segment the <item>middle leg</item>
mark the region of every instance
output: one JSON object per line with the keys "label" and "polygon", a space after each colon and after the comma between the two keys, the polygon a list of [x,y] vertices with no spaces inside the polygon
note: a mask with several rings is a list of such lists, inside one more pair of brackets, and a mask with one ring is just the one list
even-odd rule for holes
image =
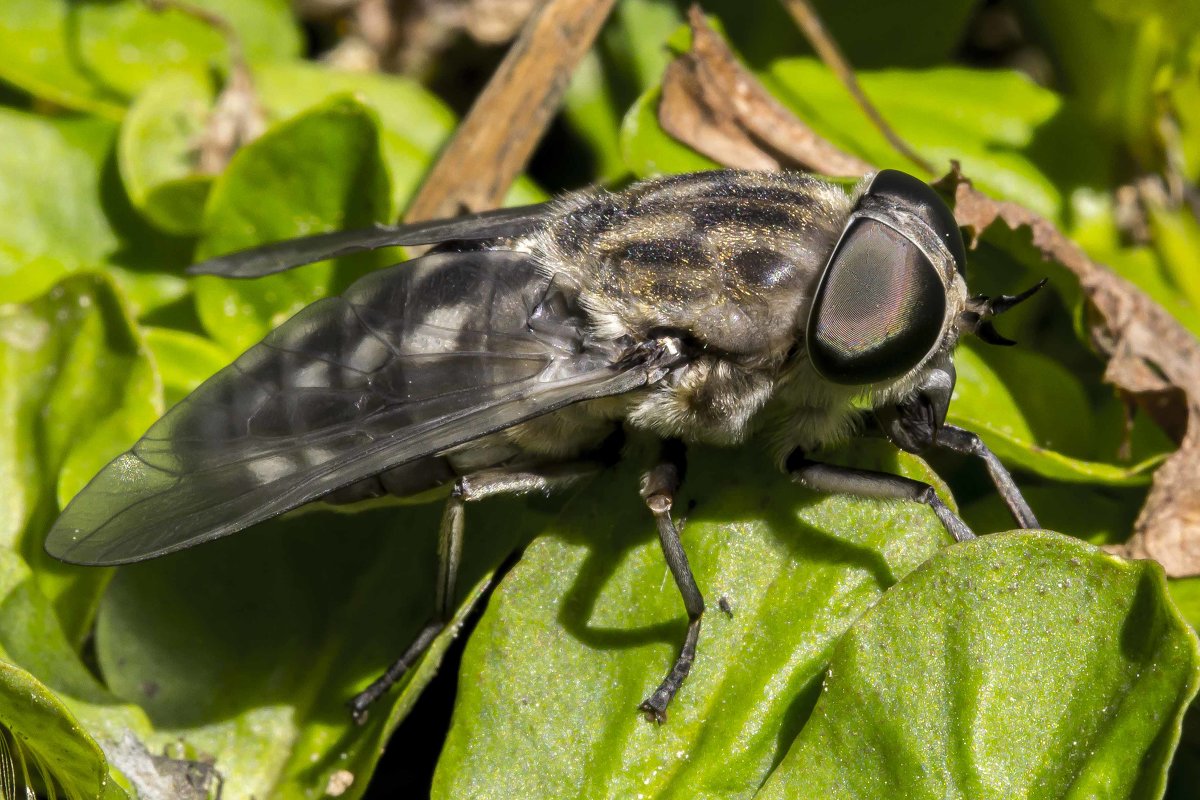
{"label": "middle leg", "polygon": [[944,503],[930,484],[885,472],[852,468],[816,462],[809,459],[798,448],[787,457],[785,467],[792,479],[801,485],[818,492],[847,494],[866,497],[914,501],[925,504],[935,512],[945,529],[959,542],[977,538],[968,526]]}

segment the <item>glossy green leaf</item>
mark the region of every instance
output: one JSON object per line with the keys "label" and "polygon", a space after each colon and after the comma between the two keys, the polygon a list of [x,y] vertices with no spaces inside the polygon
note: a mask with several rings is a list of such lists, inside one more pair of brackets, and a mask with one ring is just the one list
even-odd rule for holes
{"label": "glossy green leaf", "polygon": [[[179,233],[198,234],[204,230],[203,209],[213,178],[196,172],[197,144],[206,127],[216,92],[211,78],[186,71],[168,73],[149,85],[138,97],[123,121],[120,142],[120,167],[135,205],[162,229]],[[443,103],[413,80],[397,76],[341,72],[296,61],[257,65],[253,70],[255,90],[270,123],[281,123],[342,95],[352,94],[378,115],[383,156],[391,179],[394,208],[402,208],[416,189],[434,155],[453,129],[454,116]]]}
{"label": "glossy green leaf", "polygon": [[[108,158],[116,131],[113,124],[90,118],[48,118],[0,108],[0,172],[4,177],[0,184],[0,302],[21,302],[41,295],[67,274],[103,268],[125,289],[139,313],[179,297],[185,289],[183,280],[168,273],[187,262],[183,243],[157,235],[136,216],[109,166]],[[131,253],[130,242],[136,242],[140,249]]]}
{"label": "glossy green leaf", "polygon": [[3,785],[34,796],[35,787],[49,783],[54,791],[68,796],[112,799],[128,797],[111,774],[102,750],[80,725],[70,712],[37,678],[20,668],[0,660],[0,736],[8,740],[0,755],[0,778],[4,778]]}
{"label": "glossy green leaf", "polygon": [[667,39],[684,22],[680,10],[674,4],[651,0],[623,0],[617,3],[594,48],[577,66],[564,99],[564,114],[575,135],[590,145],[593,163],[572,160],[562,172],[577,185],[597,180],[609,184],[627,175],[629,169],[622,148],[622,113],[642,94],[658,84],[673,54],[667,45]]}
{"label": "glossy green leaf", "polygon": [[[950,160],[956,158],[979,187],[999,197],[1010,198],[1054,219],[1062,219],[1064,201],[1061,184],[1053,179],[1063,168],[1061,154],[1072,153],[1071,163],[1090,165],[1095,171],[1092,180],[1103,180],[1106,158],[1098,143],[1081,140],[1059,97],[1017,73],[943,67],[918,71],[897,70],[863,71],[857,75],[863,89],[900,136],[940,170],[948,169]],[[813,59],[799,58],[777,61],[761,76],[776,96],[814,129],[834,143],[880,167],[916,169],[891,147],[826,67]]]}
{"label": "glossy green leaf", "polygon": [[[217,30],[177,10],[157,14],[139,0],[109,0],[105,2],[77,2],[73,0],[8,0],[0,5],[0,49],[6,56],[0,60],[0,77],[37,96],[68,107],[90,111],[116,119],[136,93],[165,70],[186,67],[201,73],[226,56],[226,44]],[[253,61],[294,56],[299,50],[300,34],[284,0],[193,0],[195,4],[220,15],[236,29],[247,56]]]}
{"label": "glossy green leaf", "polygon": [[[29,672],[0,660],[0,735],[9,734],[14,761],[21,764],[20,772],[13,765],[15,787],[32,793],[35,786],[49,782],[56,791],[68,797],[84,797],[111,800],[128,797],[111,772],[102,750],[80,725],[64,704]],[[0,755],[0,776],[5,772],[7,752]]]}
{"label": "glossy green leaf", "polygon": [[[708,605],[694,668],[661,727],[645,721],[636,708],[667,672],[687,627],[682,602],[662,555],[652,521],[638,498],[635,464],[583,486],[546,534],[534,542],[498,588],[465,651],[453,724],[435,778],[434,797],[687,797],[749,797],[801,727],[819,691],[823,668],[840,635],[890,586],[947,543],[949,537],[927,507],[813,495],[794,486],[755,447],[735,451],[693,451],[685,492],[675,508],[687,519],[681,539]],[[861,466],[885,466],[896,458],[878,443],[857,448]],[[932,478],[919,460],[902,457],[905,474]],[[720,612],[717,599],[727,598],[733,616]]]}
{"label": "glossy green leaf", "polygon": [[[276,119],[287,119],[322,103],[339,94],[350,94],[374,111],[378,118],[383,153],[391,181],[393,201],[397,210],[403,209],[419,186],[432,159],[454,130],[455,116],[443,102],[413,79],[394,75],[345,72],[304,63],[290,61],[258,66],[255,71],[256,85],[269,113]],[[518,178],[506,196],[506,204],[537,203],[545,198],[544,194],[524,176]]]}
{"label": "glossy green leaf", "polygon": [[[977,6],[967,0],[915,0],[903,3],[846,3],[839,0],[816,0],[812,3],[832,38],[856,68],[867,69],[894,66],[922,66],[949,60],[962,46],[966,27]],[[721,20],[731,40],[752,65],[759,66],[782,56],[811,52],[812,46],[782,3],[755,4],[752,13],[742,0],[708,0],[702,8]]]}
{"label": "glossy green leaf", "polygon": [[[1116,544],[1123,542],[1128,538],[1145,497],[1145,487],[1130,489],[1114,489],[1110,487],[1057,483],[1031,485],[1018,478],[1024,496],[1043,527],[1081,538],[1095,545]],[[977,532],[1003,531],[1012,527],[1014,520],[998,493],[988,486],[985,495],[963,508],[964,519]]]}
{"label": "glossy green leaf", "polygon": [[[345,97],[295,117],[240,150],[213,187],[204,221],[207,233],[198,247],[198,260],[265,242],[331,230],[368,226],[393,217],[388,177],[383,162],[376,119],[368,107]],[[195,282],[197,311],[209,335],[232,351],[242,351],[307,305],[343,287],[367,266],[381,263],[382,254],[368,254],[304,267],[254,280],[240,281],[204,276]]]}
{"label": "glossy green leaf", "polygon": [[886,594],[837,644],[815,709],[786,756],[758,795],[765,800],[801,796],[832,798],[898,797],[913,798],[1143,798],[1160,796],[1185,707],[1196,692],[1200,677],[1196,638],[1169,602],[1161,569],[1151,562],[1125,562],[1074,540],[1045,532],[996,535],[942,551]]}
{"label": "glossy green leaf", "polygon": [[109,282],[93,275],[71,277],[41,298],[26,305],[0,306],[0,491],[6,500],[0,505],[0,543],[23,554],[39,571],[39,581],[54,603],[71,640],[79,643],[86,634],[99,594],[111,571],[70,567],[49,559],[42,551],[42,540],[62,505],[74,495],[98,469],[134,442],[162,411],[161,390],[146,350],[120,298]]}
{"label": "glossy green leaf", "polygon": [[[954,158],[980,187],[999,196],[1010,198],[1053,218],[1061,219],[1067,204],[1062,185],[1069,189],[1078,181],[1104,181],[1106,156],[1099,142],[1079,141],[1072,113],[1057,96],[1018,74],[943,67],[918,71],[900,70],[860,71],[856,74],[863,88],[896,131],[925,158],[944,170]],[[760,76],[769,90],[805,122],[831,142],[879,166],[913,171],[917,168],[897,153],[865,116],[839,81],[820,63],[807,57],[776,60]],[[643,96],[627,115],[622,140],[628,165],[639,176],[712,167],[711,162],[665,135],[657,121],[657,94]],[[1082,175],[1068,165],[1087,164]],[[1069,163],[1062,156],[1072,153]]]}
{"label": "glossy green leaf", "polygon": [[[394,690],[375,707],[365,728],[352,725],[345,703],[397,658],[433,611],[439,503],[350,514],[316,511],[270,523],[182,553],[120,569],[105,598],[97,626],[97,650],[104,677],[116,694],[145,708],[156,728],[213,757],[225,780],[225,798],[320,796],[334,773],[349,771],[354,781],[342,798],[361,797],[388,733],[409,709],[435,670],[449,638],[441,637],[401,691]],[[520,540],[544,526],[541,516],[515,500],[474,505],[468,512],[467,544],[459,584],[465,605],[499,562]]]}
{"label": "glossy green leaf", "polygon": [[1161,160],[1163,109],[1161,102],[1163,89],[1173,83],[1195,80],[1194,64],[1188,65],[1184,56],[1189,45],[1195,45],[1200,19],[1194,3],[1169,0],[1162,2],[1126,3],[1115,0],[1090,0],[1086,3],[1057,0],[1021,1],[1013,4],[1023,24],[1029,27],[1060,75],[1064,90],[1075,100],[1101,135],[1120,141],[1143,169],[1156,169]]}
{"label": "glossy green leaf", "polygon": [[1168,584],[1173,601],[1183,617],[1191,624],[1194,629],[1200,628],[1200,577],[1193,578],[1171,579]]}
{"label": "glossy green leaf", "polygon": [[619,134],[621,120],[614,98],[614,90],[604,71],[604,66],[599,54],[594,50],[584,55],[574,72],[563,100],[563,114],[577,137],[587,144],[593,164],[582,159],[574,165],[582,169],[585,181],[594,176],[604,183],[610,183],[623,176],[626,170],[620,147]]}
{"label": "glossy green leaf", "polygon": [[614,7],[613,16],[601,35],[601,42],[605,49],[610,73],[615,73],[632,88],[635,97],[661,81],[663,73],[674,54],[668,46],[668,38],[685,22],[678,6],[653,0],[623,0]]}
{"label": "glossy green leaf", "polygon": [[1189,208],[1169,210],[1154,202],[1149,202],[1145,206],[1154,248],[1172,285],[1193,309],[1200,307],[1200,270],[1196,269],[1195,254],[1200,251],[1200,221]]}

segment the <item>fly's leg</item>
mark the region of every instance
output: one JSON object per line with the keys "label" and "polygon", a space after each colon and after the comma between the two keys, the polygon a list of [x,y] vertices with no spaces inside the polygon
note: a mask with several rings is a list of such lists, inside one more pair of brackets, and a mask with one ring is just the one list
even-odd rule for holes
{"label": "fly's leg", "polygon": [[827,493],[841,493],[866,497],[905,500],[923,503],[931,507],[948,532],[959,542],[976,538],[968,526],[941,500],[932,486],[926,483],[888,473],[824,464],[809,460],[801,450],[795,450],[786,459],[786,468],[793,480],[809,489]]}
{"label": "fly's leg", "polygon": [[457,478],[447,501],[439,530],[438,563],[434,616],[427,622],[403,654],[377,679],[349,702],[351,714],[357,725],[365,723],[369,706],[390,689],[418,660],[453,618],[455,610],[456,585],[462,550],[465,504],[496,495],[546,492],[569,483],[597,470],[601,464],[594,462],[581,462],[549,467],[534,471],[513,471],[502,469],[490,469]]}
{"label": "fly's leg", "polygon": [[1008,471],[1000,461],[976,434],[967,430],[950,425],[944,425],[937,431],[935,445],[957,452],[982,458],[992,481],[1016,522],[1023,528],[1040,528],[1038,521]]}
{"label": "fly's leg", "polygon": [[705,603],[691,570],[679,536],[679,531],[671,516],[674,497],[682,482],[686,466],[686,454],[683,444],[675,440],[664,442],[661,460],[643,479],[641,494],[656,523],[665,558],[681,594],[688,614],[688,628],[681,650],[671,669],[656,690],[638,706],[649,720],[661,723],[666,720],[668,706],[688,675],[694,660]]}

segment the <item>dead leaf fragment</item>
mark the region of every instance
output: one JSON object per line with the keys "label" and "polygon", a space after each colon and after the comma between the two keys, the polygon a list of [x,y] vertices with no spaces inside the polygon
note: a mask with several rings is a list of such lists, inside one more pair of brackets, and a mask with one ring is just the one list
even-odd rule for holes
{"label": "dead leaf fragment", "polygon": [[693,38],[692,49],[672,62],[664,76],[658,120],[666,132],[726,166],[750,169],[776,169],[784,167],[801,167],[831,176],[860,176],[872,167],[866,162],[839,149],[812,130],[772,97],[757,79],[741,65],[720,36],[710,28],[701,10],[694,5],[688,15]]}

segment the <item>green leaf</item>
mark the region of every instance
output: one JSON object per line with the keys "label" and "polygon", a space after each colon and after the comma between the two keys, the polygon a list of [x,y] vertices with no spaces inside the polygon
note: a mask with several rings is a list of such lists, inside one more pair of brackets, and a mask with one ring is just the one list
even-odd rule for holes
{"label": "green leaf", "polygon": [[[348,514],[314,511],[270,523],[182,553],[120,569],[106,596],[97,621],[96,648],[104,677],[115,693],[144,707],[160,733],[183,737],[189,745],[213,757],[226,782],[226,798],[320,796],[334,772],[348,771],[355,780],[343,798],[361,797],[390,729],[404,716],[436,669],[451,635],[441,636],[405,685],[382,699],[363,728],[354,725],[344,704],[398,657],[432,613],[436,573],[436,534],[442,512],[437,503]],[[468,511],[468,540],[459,581],[465,608],[506,554],[545,524],[544,517],[511,499],[474,506]]]}
{"label": "green leaf", "polygon": [[591,145],[594,164],[576,163],[574,159],[560,169],[561,177],[573,186],[597,181],[611,183],[626,176],[628,168],[622,149],[622,109],[628,108],[640,95],[658,84],[672,55],[667,43],[669,36],[680,27],[683,19],[677,6],[655,0],[624,0],[616,5],[594,48],[577,66],[564,100],[564,114],[576,136]]}
{"label": "green leaf", "polygon": [[87,632],[98,597],[111,571],[66,566],[50,559],[42,551],[42,539],[60,509],[98,469],[130,445],[162,413],[161,390],[145,348],[123,302],[110,283],[97,275],[73,276],[41,298],[26,305],[0,306],[0,489],[6,501],[0,505],[0,544],[18,551],[39,570],[39,582],[54,602],[72,641],[80,642]]}
{"label": "green leaf", "polygon": [[1152,562],[1126,562],[1077,541],[1046,532],[995,535],[942,551],[886,594],[837,645],[818,703],[790,751],[758,795],[765,800],[797,796],[941,798],[950,797],[1142,798],[1160,796],[1185,707],[1197,691],[1197,641],[1167,598],[1161,568]]}
{"label": "green leaf", "polygon": [[1192,309],[1200,308],[1200,272],[1196,268],[1196,254],[1200,252],[1200,222],[1189,208],[1169,210],[1152,201],[1144,204],[1154,248],[1167,276],[1177,291]]}
{"label": "green leaf", "polygon": [[721,165],[682,144],[665,132],[659,124],[657,116],[661,91],[657,86],[640,96],[624,117],[621,129],[621,147],[626,164],[635,175],[642,178],[662,175],[714,169]]}
{"label": "green leaf", "polygon": [[[212,188],[205,219],[206,234],[198,248],[197,259],[245,248],[259,243],[330,230],[363,227],[392,218],[393,210],[375,117],[368,107],[344,97],[295,117],[240,150]],[[232,351],[242,351],[307,305],[344,287],[368,265],[381,263],[387,252],[320,263],[250,281],[235,281],[205,276],[194,282],[198,314],[209,335]]]}
{"label": "green leaf", "polygon": [[[1123,490],[1083,484],[1052,483],[1043,485],[1029,485],[1022,481],[1022,493],[1044,528],[1067,533],[1097,545],[1122,543],[1129,537],[1135,519],[1145,498],[1145,490]],[[1011,513],[997,492],[989,485],[984,495],[963,509],[964,519],[977,533],[1008,530],[1013,524]]]}
{"label": "green leaf", "polygon": [[[999,197],[1011,198],[1060,222],[1064,220],[1069,198],[1064,192],[1079,183],[1103,184],[1107,178],[1108,154],[1102,143],[1079,139],[1076,115],[1054,94],[1017,73],[941,67],[922,70],[861,70],[856,73],[862,87],[900,136],[933,164],[948,170],[950,159],[957,159],[979,187]],[[759,76],[771,93],[828,141],[879,166],[914,171],[915,167],[896,152],[863,113],[841,84],[823,64],[808,57],[775,60]],[[713,163],[668,136],[657,123],[657,91],[644,94],[626,116],[622,139],[627,164],[638,176],[711,168]]]}
{"label": "green leaf", "polygon": [[[840,2],[836,0],[816,0],[813,4],[830,35],[856,68],[865,69],[892,66],[924,66],[951,59],[963,45],[971,19],[978,8],[968,0],[915,0],[903,3],[877,2],[868,4]],[[755,4],[752,14],[742,0],[708,0],[703,6],[706,11],[722,20],[730,38],[753,65],[759,66],[781,56],[812,51],[811,45],[782,3]]]}
{"label": "green leaf", "polygon": [[[948,542],[948,535],[928,508],[910,504],[813,495],[792,484],[752,447],[734,451],[694,450],[678,513],[687,517],[681,539],[708,605],[694,667],[661,728],[643,719],[636,708],[667,672],[687,627],[681,599],[663,558],[652,521],[638,497],[636,464],[582,486],[546,534],[535,541],[498,587],[465,651],[452,727],[435,775],[434,797],[555,797],[731,797],[752,795],[800,727],[819,690],[823,668],[838,638],[886,589]],[[895,452],[876,442],[857,448],[856,463],[867,467],[895,466]],[[937,481],[917,458],[903,456],[904,474]],[[717,608],[722,596],[733,606],[731,618]]]}
{"label": "green leaf", "polygon": [[60,625],[48,598],[42,593],[28,566],[11,550],[0,548],[0,726],[14,733],[19,747],[41,764],[52,781],[70,797],[125,798],[97,742],[105,744],[129,735],[146,736],[150,729],[141,710],[120,703],[102,688],[75,654]]}
{"label": "green leaf", "polygon": [[1173,579],[1168,581],[1171,596],[1173,601],[1183,617],[1195,628],[1200,628],[1200,577],[1195,578]]}
{"label": "green leaf", "polygon": [[614,94],[599,54],[593,49],[583,57],[572,74],[563,102],[563,114],[577,136],[589,145],[593,164],[582,163],[575,165],[583,168],[583,181],[595,179],[603,183],[611,183],[624,175],[626,169],[619,142],[620,116]]}
{"label": "green leaf", "polygon": [[117,129],[110,123],[90,118],[67,117],[52,119],[0,108],[0,172],[5,178],[0,184],[0,297],[6,302],[22,302],[39,296],[69,273],[104,268],[128,293],[138,313],[178,298],[186,290],[183,279],[160,271],[186,263],[186,251],[180,242],[162,237],[141,222],[130,206],[107,161]]}
{"label": "green leaf", "polygon": [[390,75],[351,73],[295,62],[265,65],[256,71],[256,84],[270,114],[277,119],[286,119],[312,108],[339,94],[350,94],[377,113],[383,154],[391,183],[392,201],[396,211],[404,208],[424,177],[432,160],[454,129],[455,116],[443,102],[413,79]]}
{"label": "green leaf", "polygon": [[609,23],[602,32],[600,42],[607,56],[608,72],[617,74],[632,91],[631,99],[658,84],[673,55],[667,44],[669,38],[685,21],[677,6],[655,0],[624,0],[615,7]]}
{"label": "green leaf", "polygon": [[[1168,1],[1131,4],[1113,0],[1091,0],[1087,2],[1055,0],[1021,1],[1013,5],[1019,16],[1038,39],[1038,45],[1053,63],[1063,87],[1089,118],[1090,127],[1099,135],[1120,142],[1142,169],[1159,169],[1162,129],[1161,85],[1171,80],[1174,65],[1200,26],[1200,18],[1193,3]],[[1194,71],[1184,66],[1179,73],[1187,81]]]}
{"label": "green leaf", "polygon": [[[858,71],[860,85],[895,131],[939,170],[948,169],[951,158],[959,160],[976,185],[995,196],[1011,198],[1040,213],[1062,221],[1065,204],[1061,182],[1053,179],[1062,170],[1063,154],[1071,153],[1071,163],[1101,165],[1108,162],[1099,144],[1081,140],[1059,98],[1019,73],[942,67],[932,69]],[[914,171],[914,166],[896,152],[824,65],[810,58],[792,58],[775,61],[761,76],[770,91],[816,131],[835,144],[879,166]],[[1102,181],[1105,174],[1088,176]]]}
{"label": "green leaf", "polygon": [[33,797],[34,785],[31,776],[37,775],[41,782],[51,784],[56,791],[68,797],[123,798],[129,797],[116,783],[101,748],[85,731],[63,703],[30,673],[0,660],[0,736],[8,739],[6,749],[14,747],[16,760],[21,763],[20,772],[5,762],[8,752],[0,752],[0,775],[4,775],[6,766],[13,770],[14,789],[20,787]]}
{"label": "green leaf", "polygon": [[212,178],[197,171],[198,144],[204,133],[215,97],[214,88],[209,78],[189,71],[180,71],[167,74],[149,84],[137,97],[122,122],[118,146],[118,159],[123,179],[135,207],[153,223],[164,230],[181,235],[196,235],[202,232],[203,212]]}
{"label": "green leaf", "polygon": [[171,407],[196,388],[207,378],[230,363],[230,353],[202,336],[182,331],[158,327],[145,327],[142,331],[146,346],[152,355],[162,382],[166,408]]}
{"label": "green leaf", "polygon": [[[110,0],[106,2],[77,2],[73,0],[6,0],[0,7],[0,77],[30,93],[67,107],[89,111],[118,120],[130,98],[164,71],[185,67],[202,74],[216,61],[225,61],[227,46],[220,33],[211,26],[178,11],[156,13],[140,0]],[[192,0],[196,5],[217,13],[235,28],[247,56],[253,61],[289,57],[299,53],[300,37],[286,0]]]}
{"label": "green leaf", "polygon": [[[200,234],[203,230],[203,209],[213,177],[196,173],[196,145],[206,126],[216,92],[211,77],[182,71],[165,74],[141,92],[122,123],[120,146],[121,171],[136,207],[157,225],[173,233]],[[277,124],[314,109],[337,96],[351,94],[378,114],[383,154],[391,179],[394,208],[402,208],[420,183],[434,155],[452,131],[455,119],[447,107],[413,80],[399,76],[343,72],[297,61],[257,65],[253,72],[256,90],[270,122]]]}

